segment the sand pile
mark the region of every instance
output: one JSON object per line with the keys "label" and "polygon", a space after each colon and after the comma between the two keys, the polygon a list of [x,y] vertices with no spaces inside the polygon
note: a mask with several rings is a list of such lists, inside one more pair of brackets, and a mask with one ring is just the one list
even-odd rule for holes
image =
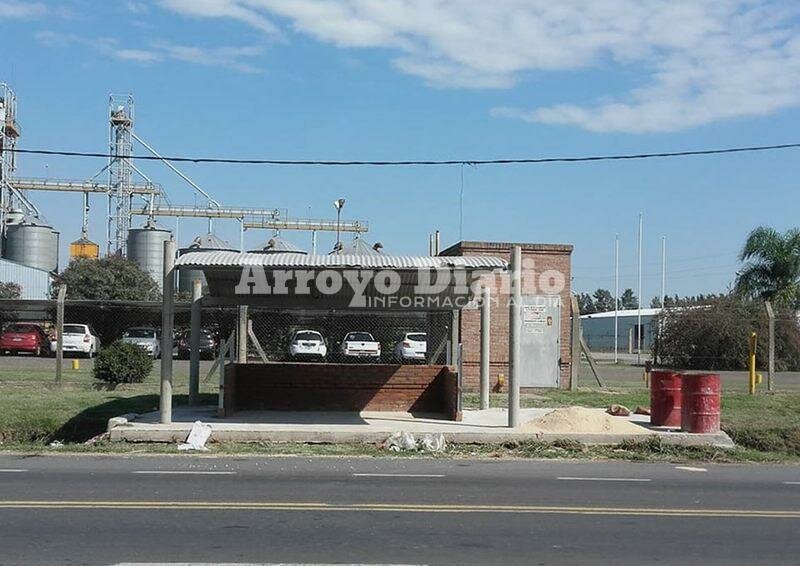
{"label": "sand pile", "polygon": [[545,415],[524,424],[522,428],[527,431],[540,431],[556,433],[582,433],[589,434],[593,433],[626,434],[639,434],[648,433],[647,429],[633,423],[626,418],[611,416],[601,409],[592,409],[574,406],[556,409]]}

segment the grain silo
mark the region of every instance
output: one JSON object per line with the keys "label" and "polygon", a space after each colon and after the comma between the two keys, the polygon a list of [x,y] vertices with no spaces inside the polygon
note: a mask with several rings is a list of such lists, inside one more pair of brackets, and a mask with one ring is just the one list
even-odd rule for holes
{"label": "grain silo", "polygon": [[151,275],[161,291],[163,284],[163,264],[164,242],[170,240],[172,236],[170,231],[156,226],[152,221],[148,220],[144,227],[129,229],[127,243],[127,258],[137,264],[144,271]]}
{"label": "grain silo", "polygon": [[[199,236],[187,247],[179,250],[179,256],[189,252],[214,251],[238,251],[236,248],[232,247],[230,243],[210,233]],[[207,283],[202,269],[184,269],[179,270],[179,291],[183,293],[192,293],[193,280],[197,279],[201,280],[204,291],[207,287]]]}
{"label": "grain silo", "polygon": [[5,259],[47,271],[54,272],[58,271],[58,259],[59,233],[35,216],[26,216],[19,222],[7,226],[5,243],[3,247]]}
{"label": "grain silo", "polygon": [[301,249],[293,243],[277,235],[276,235],[271,238],[262,246],[256,249],[248,250],[251,253],[295,253],[307,255],[307,252]]}

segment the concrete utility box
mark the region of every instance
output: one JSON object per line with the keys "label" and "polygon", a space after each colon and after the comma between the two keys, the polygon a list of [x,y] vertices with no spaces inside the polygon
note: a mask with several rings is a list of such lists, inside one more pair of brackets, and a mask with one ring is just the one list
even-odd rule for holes
{"label": "concrete utility box", "polygon": [[520,334],[521,360],[520,387],[553,388],[559,387],[560,363],[560,325],[561,301],[559,296],[522,295],[522,328]]}

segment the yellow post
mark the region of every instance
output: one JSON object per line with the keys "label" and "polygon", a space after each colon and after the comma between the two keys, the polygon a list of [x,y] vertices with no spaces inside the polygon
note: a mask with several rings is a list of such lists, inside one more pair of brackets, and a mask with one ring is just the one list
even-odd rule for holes
{"label": "yellow post", "polygon": [[72,370],[77,371],[81,370],[80,369],[80,360],[78,359],[73,359],[72,362]]}
{"label": "yellow post", "polygon": [[755,370],[756,362],[756,354],[755,354],[757,342],[757,335],[755,332],[751,332],[749,343],[748,368],[749,372],[749,392],[751,395],[755,394],[756,382]]}

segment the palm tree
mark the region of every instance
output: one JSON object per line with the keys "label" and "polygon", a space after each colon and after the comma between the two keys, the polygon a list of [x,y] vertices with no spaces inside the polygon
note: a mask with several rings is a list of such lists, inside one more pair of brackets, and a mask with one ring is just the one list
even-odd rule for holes
{"label": "palm tree", "polygon": [[800,307],[800,229],[795,228],[788,230],[783,234],[770,227],[758,227],[750,233],[739,256],[740,261],[745,262],[743,268],[737,273],[736,292],[743,296],[771,301],[775,304],[795,308]]}

